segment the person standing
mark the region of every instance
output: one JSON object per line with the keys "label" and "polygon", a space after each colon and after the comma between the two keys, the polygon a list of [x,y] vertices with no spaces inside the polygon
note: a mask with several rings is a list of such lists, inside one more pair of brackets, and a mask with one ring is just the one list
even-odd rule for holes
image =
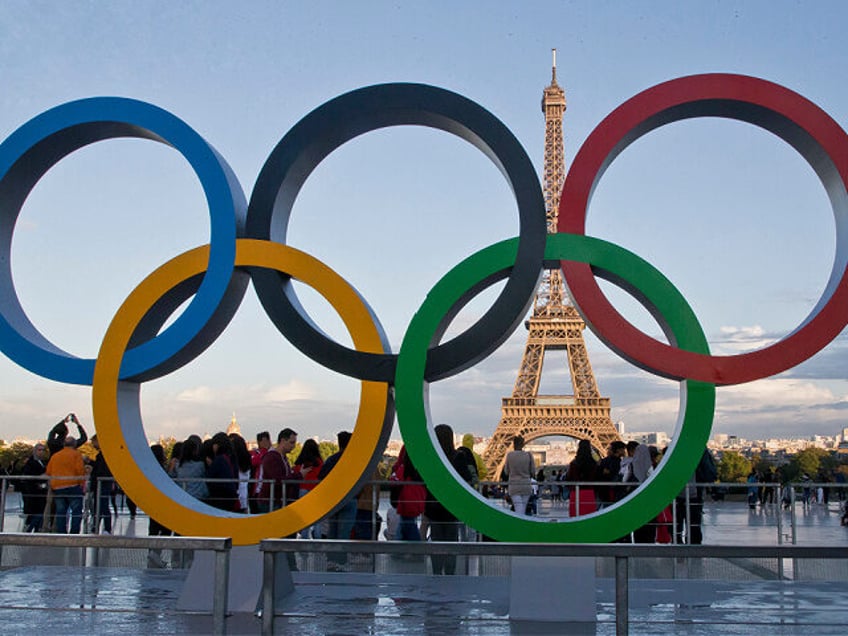
{"label": "person standing", "polygon": [[[349,540],[356,521],[358,492],[349,496],[334,514],[330,516],[328,530],[328,539],[334,539]],[[326,459],[317,475],[318,480],[323,480],[340,460],[352,436],[349,431],[342,431],[337,434],[339,451]],[[327,570],[332,571],[342,571],[346,569],[347,561],[347,554],[343,552],[335,553],[327,554]]]}
{"label": "person standing", "polygon": [[288,427],[279,432],[277,446],[266,453],[261,463],[262,477],[262,485],[258,502],[260,512],[265,513],[281,508],[283,504],[283,492],[286,486],[285,482],[294,479],[295,475],[287,456],[294,448],[297,442],[297,433]]}
{"label": "person standing", "polygon": [[569,500],[569,518],[594,513],[597,509],[594,486],[580,486],[580,482],[591,482],[597,479],[598,466],[593,456],[590,442],[584,439],[579,441],[575,458],[570,462],[566,476],[566,482],[576,482],[572,488]]}
{"label": "person standing", "polygon": [[[601,459],[598,465],[598,473],[596,477],[597,481],[609,482],[613,482],[619,479],[622,458],[626,455],[626,444],[619,440],[611,442],[607,452],[607,456]],[[610,505],[617,500],[617,490],[612,486],[600,486],[596,488],[596,497],[599,509]]]}
{"label": "person standing", "polygon": [[396,510],[399,520],[397,530],[397,535],[392,537],[403,541],[421,541],[422,537],[417,521],[420,515],[424,514],[426,501],[426,489],[417,470],[407,452],[403,445],[393,467],[391,480],[398,483],[391,493],[390,500]]}
{"label": "person standing", "polygon": [[[297,433],[289,428],[284,428],[278,433],[277,446],[266,453],[261,463],[262,479],[262,486],[258,501],[259,512],[265,513],[281,508],[289,502],[296,499],[296,496],[290,497],[286,491],[290,481],[292,487],[297,488],[296,479],[300,476],[292,468],[287,455],[294,450],[297,442]],[[294,553],[287,553],[288,566],[291,571],[297,571],[298,567]],[[296,533],[285,538],[296,538]]]}
{"label": "person standing", "polygon": [[257,448],[253,449],[250,454],[251,462],[251,479],[249,491],[249,508],[251,514],[259,514],[258,500],[262,487],[262,472],[261,468],[264,457],[272,446],[270,434],[268,431],[262,431],[256,435]]}
{"label": "person standing", "polygon": [[508,482],[508,494],[512,500],[514,512],[521,515],[526,514],[527,504],[531,495],[533,494],[532,479],[536,472],[534,459],[531,453],[523,450],[524,440],[522,436],[514,436],[513,441],[513,450],[507,454],[504,465],[503,474]]}
{"label": "person standing", "polygon": [[705,448],[696,470],[688,482],[686,487],[678,496],[675,503],[676,508],[678,543],[701,544],[703,540],[703,531],[702,527],[704,498],[704,484],[714,484],[718,477],[717,467],[709,449]]}
{"label": "person standing", "polygon": [[380,478],[379,470],[375,470],[370,481],[363,486],[356,498],[356,518],[351,538],[358,540],[377,540],[382,519],[378,511],[380,496],[379,484]]}
{"label": "person standing", "polygon": [[46,448],[45,444],[39,442],[35,444],[32,454],[27,460],[22,469],[22,475],[30,478],[21,481],[21,486],[23,502],[23,510],[25,517],[25,532],[39,532],[42,527],[46,502],[47,488],[47,481],[34,478],[44,474],[46,470],[45,454]]}
{"label": "person standing", "polygon": [[474,436],[468,432],[462,439],[462,447],[466,448],[474,458],[476,470],[476,477],[478,481],[482,482],[486,480],[488,476],[485,464],[481,456],[473,450],[474,444]]}
{"label": "person standing", "polygon": [[68,424],[73,422],[77,426],[78,436],[75,440],[75,448],[79,448],[88,441],[87,433],[78,420],[74,413],[69,413],[66,417],[59,421],[50,431],[46,443],[51,455],[58,453],[64,448],[66,438],[68,434]]}
{"label": "person standing", "polygon": [[239,511],[245,514],[249,513],[249,484],[252,468],[252,460],[243,437],[237,433],[233,433],[228,434],[232,447],[233,457],[238,478],[238,486],[237,486],[239,505]]}
{"label": "person standing", "polygon": [[[299,486],[298,498],[305,497],[318,483],[318,475],[323,464],[318,443],[314,439],[310,438],[303,443],[300,453],[295,461],[295,471],[300,473],[302,480]],[[321,523],[318,522],[301,530],[301,538],[312,539],[321,539]]]}
{"label": "person standing", "polygon": [[[653,469],[653,466],[651,458],[650,449],[647,445],[641,444],[635,448],[630,466],[630,470],[633,480],[641,484],[646,481]],[[656,534],[656,530],[652,520],[633,531],[633,543],[654,543]]]}
{"label": "person standing", "polygon": [[205,458],[207,462],[207,486],[209,493],[208,503],[216,508],[229,511],[240,511],[240,505],[238,495],[238,474],[230,440],[226,433],[218,431],[208,442]]}
{"label": "person standing", "polygon": [[210,497],[206,481],[206,464],[200,457],[201,445],[194,436],[186,439],[183,444],[179,461],[176,470],[176,482],[189,494],[199,500],[204,501]]}
{"label": "person standing", "polygon": [[747,502],[750,510],[756,510],[756,505],[759,499],[759,489],[760,479],[758,474],[753,467],[746,480],[748,485],[747,494]]}
{"label": "person standing", "polygon": [[[149,514],[148,525],[148,536],[172,536],[173,532],[154,518],[153,514]],[[167,567],[167,563],[162,559],[162,550],[155,548],[149,548],[147,558],[148,567],[157,568],[161,569]],[[167,461],[163,446],[160,444],[154,444],[150,446],[151,452],[159,465],[167,472],[166,467]]]}
{"label": "person standing", "polygon": [[94,493],[96,503],[95,507],[97,515],[95,526],[95,533],[100,532],[100,522],[103,522],[102,534],[112,534],[112,523],[110,501],[113,485],[112,475],[101,450],[97,434],[91,437],[91,443],[98,452],[93,463],[90,477],[90,492]]}
{"label": "person standing", "polygon": [[50,458],[45,473],[50,479],[50,486],[55,507],[55,533],[68,533],[68,516],[70,516],[70,534],[79,534],[82,520],[83,488],[85,481],[85,473],[83,456],[77,449],[77,440],[72,436],[66,436],[64,440],[64,448]]}
{"label": "person standing", "polygon": [[[449,511],[432,495],[428,488],[425,509],[425,513],[430,521],[430,537],[432,541],[447,542],[458,542],[461,524],[453,514]],[[467,484],[472,485],[473,477],[465,456],[457,452],[454,446],[454,434],[452,428],[444,423],[435,427],[434,431],[443,453],[450,464]],[[456,570],[456,555],[442,555],[432,554],[431,559],[433,575],[454,575]]]}

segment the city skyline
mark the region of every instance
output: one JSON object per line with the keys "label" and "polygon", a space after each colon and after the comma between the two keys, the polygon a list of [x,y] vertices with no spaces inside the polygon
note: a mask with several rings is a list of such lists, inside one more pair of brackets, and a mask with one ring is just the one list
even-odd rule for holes
{"label": "city skyline", "polygon": [[[720,7],[658,2],[628,8],[600,3],[540,3],[534,13],[437,2],[413,8],[378,2],[354,8],[319,2],[306,8],[256,2],[243,9],[226,3],[117,3],[108,6],[0,7],[6,90],[0,100],[0,140],[38,113],[66,101],[94,95],[123,95],[155,103],[185,120],[227,158],[248,196],[270,148],[302,117],[322,103],[351,89],[388,81],[418,81],[452,89],[489,109],[513,131],[540,172],[545,123],[538,104],[550,76],[550,49],[558,48],[558,79],[569,101],[564,123],[566,164],[592,130],[612,109],[641,90],[674,77],[705,72],[736,72],[761,77],[793,89],[823,107],[844,129],[848,120],[848,90],[839,81],[848,65],[840,27],[848,9],[836,1],[807,6],[731,3]],[[813,308],[826,283],[834,252],[833,216],[826,195],[807,164],[787,146],[764,131],[735,122],[698,120],[665,127],[642,139],[616,159],[594,195],[588,233],[627,247],[668,275],[692,304],[715,353],[747,352],[792,332]],[[477,150],[444,133],[402,127],[357,138],[328,157],[308,180],[295,206],[289,242],[323,260],[357,287],[379,315],[395,352],[422,298],[441,275],[474,251],[518,232],[512,195],[495,167]],[[35,324],[62,348],[92,358],[115,309],[141,279],[168,258],[208,240],[208,214],[194,177],[176,152],[148,141],[121,140],[85,147],[52,169],[26,202],[13,237],[11,267],[20,301]],[[224,429],[235,410],[247,438],[259,430],[291,427],[325,438],[353,425],[359,386],[302,357],[271,325],[250,289],[233,322],[214,345],[193,363],[141,389],[147,437]],[[848,387],[844,333],[811,360],[774,378],[719,389],[713,434],[833,435],[845,427]],[[501,398],[510,396],[527,334],[522,327],[491,357],[454,378],[430,385],[432,415],[459,430],[490,435],[499,420]],[[674,431],[679,401],[679,385],[631,367],[587,332],[587,347],[601,393],[612,400],[612,418],[633,430]],[[91,431],[90,390],[40,379],[0,355],[0,438],[37,437],[72,410]],[[299,286],[305,304],[323,330],[347,344],[349,339],[324,302]],[[549,354],[540,393],[563,393],[568,379],[563,360]],[[660,335],[649,315],[619,293],[615,304],[647,334]],[[457,334],[489,306],[491,290],[460,312],[447,335]]]}

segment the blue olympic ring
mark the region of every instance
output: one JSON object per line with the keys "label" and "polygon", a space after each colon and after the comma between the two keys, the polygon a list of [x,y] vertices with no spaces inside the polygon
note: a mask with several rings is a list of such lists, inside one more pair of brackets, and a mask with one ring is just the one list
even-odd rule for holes
{"label": "blue olympic ring", "polygon": [[208,345],[209,339],[226,325],[227,319],[220,307],[229,307],[234,312],[246,289],[247,277],[233,277],[236,238],[241,232],[246,212],[246,199],[234,174],[223,158],[189,126],[169,112],[147,103],[126,98],[98,97],[69,102],[42,113],[21,126],[0,145],[0,249],[4,265],[0,273],[0,346],[5,354],[21,366],[43,377],[66,383],[88,385],[92,383],[95,360],[77,358],[57,347],[39,332],[25,314],[15,291],[8,257],[15,223],[27,196],[46,172],[68,154],[94,142],[119,137],[145,138],[172,146],[186,158],[200,181],[209,207],[211,247],[208,268],[196,293],[180,316],[166,329],[157,335],[162,323],[154,320],[144,326],[125,355],[120,377],[142,380],[158,377],[179,367]]}

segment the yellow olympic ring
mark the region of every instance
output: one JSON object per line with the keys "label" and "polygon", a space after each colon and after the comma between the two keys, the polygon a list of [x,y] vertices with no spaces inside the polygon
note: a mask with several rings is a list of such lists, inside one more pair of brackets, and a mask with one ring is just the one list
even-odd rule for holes
{"label": "yellow olympic ring", "polygon": [[[392,413],[388,383],[361,381],[360,406],[351,441],[335,468],[307,496],[271,513],[252,516],[217,510],[188,495],[158,465],[150,452],[139,452],[140,444],[146,446],[139,407],[139,383],[119,381],[119,369],[128,344],[139,323],[154,303],[175,286],[204,272],[209,260],[209,248],[208,244],[183,253],[161,266],[136,287],[119,309],[108,328],[96,360],[92,390],[93,411],[102,448],[114,476],[128,495],[143,509],[155,512],[158,521],[181,535],[230,536],[236,545],[254,544],[265,538],[289,535],[320,520],[340,505],[349,493],[368,480],[390,429]],[[235,266],[240,267],[261,267],[279,271],[311,286],[323,296],[339,314],[350,333],[356,349],[383,354],[384,348],[368,308],[353,288],[336,273],[318,260],[289,246],[267,241],[238,239]]]}

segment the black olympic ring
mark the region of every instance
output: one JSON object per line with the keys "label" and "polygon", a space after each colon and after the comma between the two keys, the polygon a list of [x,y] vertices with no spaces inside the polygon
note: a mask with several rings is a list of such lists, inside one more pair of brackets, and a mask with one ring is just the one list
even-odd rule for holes
{"label": "black olympic ring", "polygon": [[[416,124],[441,129],[472,143],[493,161],[508,181],[518,205],[520,230],[517,261],[497,299],[485,314],[465,332],[429,351],[426,378],[430,382],[462,372],[492,353],[509,337],[528,311],[540,278],[547,231],[544,200],[537,175],[523,147],[503,123],[475,102],[450,91],[426,85],[397,83],[373,86],[355,90],[323,104],[301,119],[274,148],[259,174],[248,205],[246,237],[286,243],[286,231],[294,202],[307,177],[328,154],[354,137],[383,127]],[[303,353],[326,367],[358,379],[393,382],[398,354],[367,353],[344,347],[324,334],[310,319],[299,302],[289,278],[275,271],[259,269],[251,271],[252,282],[265,310],[280,332]],[[484,281],[464,297],[445,318],[437,335],[439,339],[457,312],[491,281]]]}

